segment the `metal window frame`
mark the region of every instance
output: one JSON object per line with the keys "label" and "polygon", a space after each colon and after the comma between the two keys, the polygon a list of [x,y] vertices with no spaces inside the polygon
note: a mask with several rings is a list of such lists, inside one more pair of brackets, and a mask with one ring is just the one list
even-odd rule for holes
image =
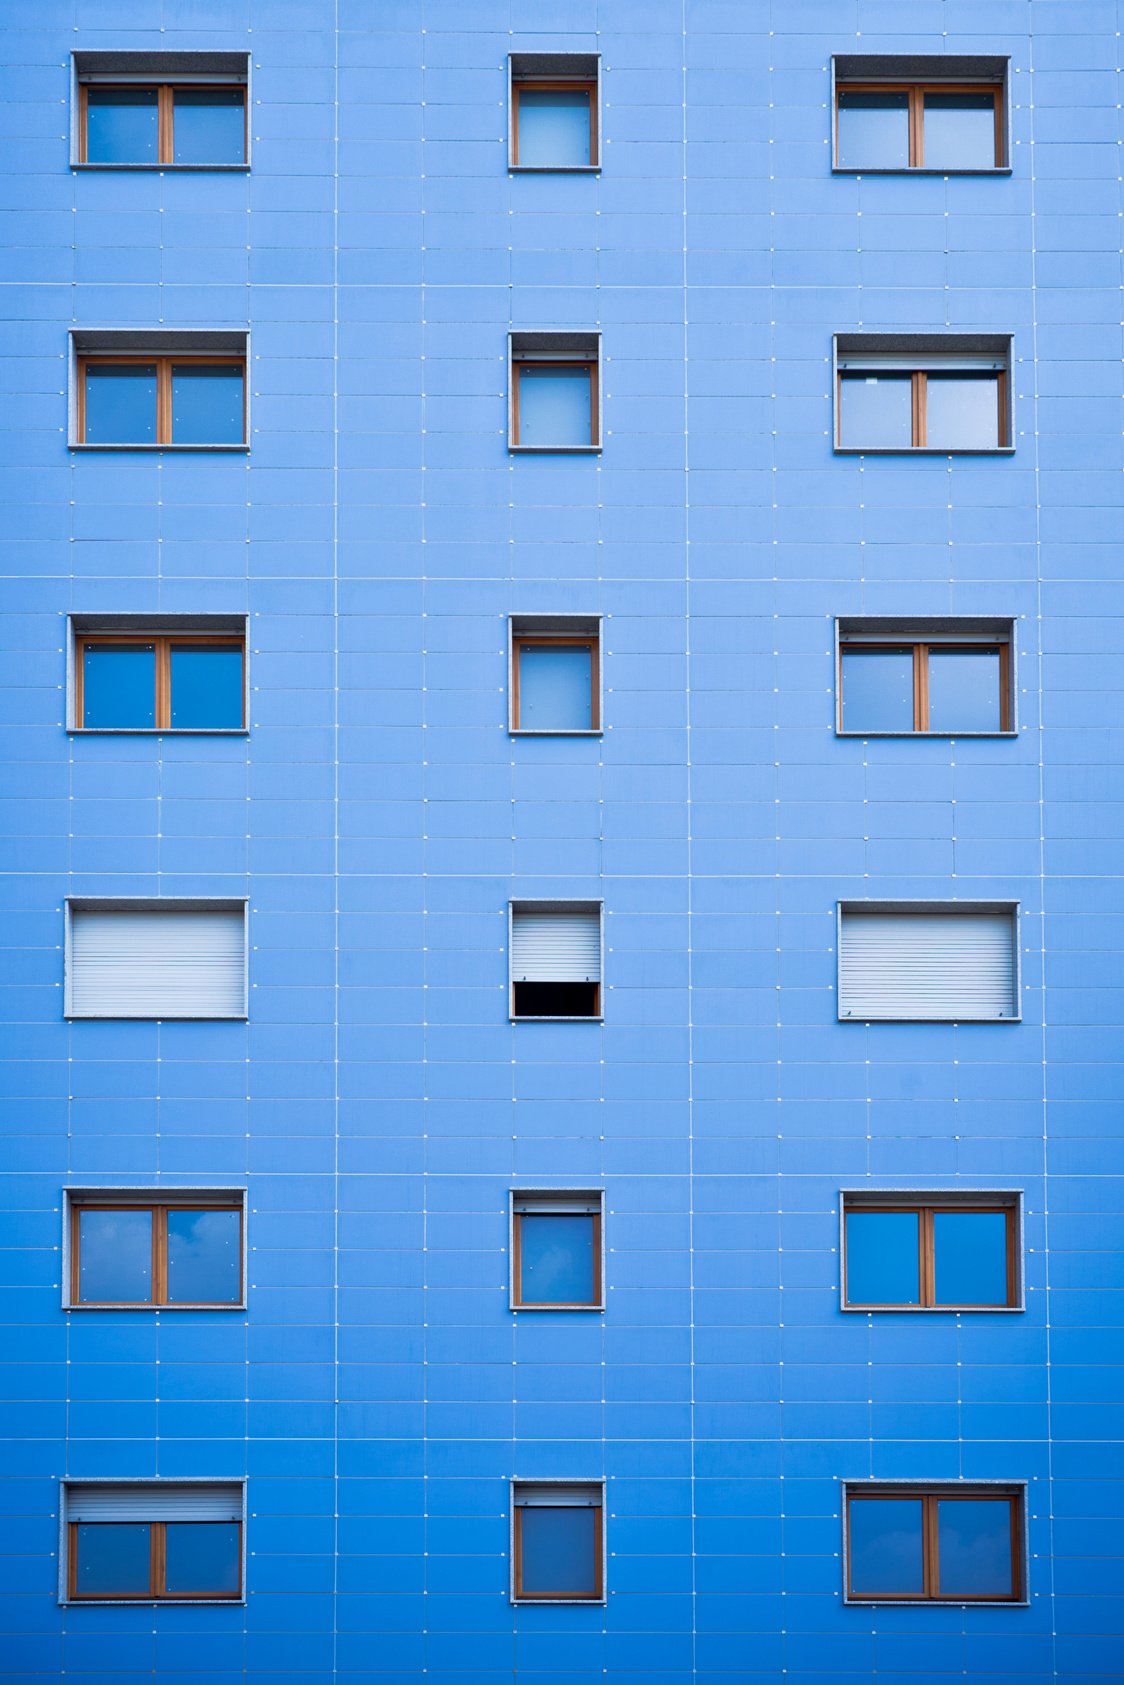
{"label": "metal window frame", "polygon": [[[84,613],[65,616],[66,680],[66,730],[75,737],[134,736],[149,738],[158,736],[243,738],[250,734],[250,660],[248,615],[244,614],[200,614],[154,615],[113,613],[102,615]],[[238,728],[160,727],[88,728],[80,724],[78,702],[80,688],[78,650],[80,640],[95,638],[107,640],[137,638],[154,640],[161,637],[175,639],[240,638],[243,651],[243,726]]]}
{"label": "metal window frame", "polygon": [[[514,1313],[603,1313],[606,1308],[606,1266],[605,1197],[603,1189],[576,1189],[572,1187],[539,1188],[511,1187],[508,1193],[508,1309]],[[519,1296],[520,1280],[518,1239],[517,1204],[521,1201],[532,1205],[540,1203],[545,1207],[556,1205],[562,1208],[561,1215],[570,1206],[577,1215],[579,1207],[596,1206],[594,1235],[595,1257],[594,1277],[598,1292],[598,1300],[589,1302],[525,1302]]]}
{"label": "metal window frame", "polygon": [[[140,51],[72,49],[69,67],[70,169],[81,172],[102,170],[247,173],[252,167],[252,54],[246,52]],[[245,91],[245,161],[240,163],[86,162],[82,156],[84,149],[84,85],[129,84],[154,87],[164,84],[183,86],[243,87]]]}
{"label": "metal window frame", "polygon": [[[229,1023],[246,1022],[249,1018],[249,897],[107,897],[67,896],[64,901],[64,1019],[76,1022],[157,1022],[167,1024],[185,1022]],[[123,1016],[110,1014],[72,1011],[72,921],[74,912],[153,912],[157,913],[196,912],[237,912],[240,908],[243,915],[243,1011],[217,1016],[147,1014]]]}
{"label": "metal window frame", "polygon": [[[588,456],[601,454],[604,440],[602,335],[600,330],[565,330],[509,329],[507,338],[508,453],[533,456],[558,455]],[[518,441],[519,420],[518,371],[525,364],[588,367],[590,384],[591,444],[526,445]]]}
{"label": "metal window frame", "polygon": [[[603,156],[601,66],[601,55],[564,52],[516,52],[508,53],[506,61],[507,167],[511,174],[559,174],[592,175],[601,173]],[[545,85],[591,89],[591,163],[584,165],[527,165],[517,162],[518,123],[517,92],[523,86],[533,86],[536,82]]]}
{"label": "metal window frame", "polygon": [[[962,1025],[971,1023],[1005,1025],[1022,1023],[1021,903],[1017,900],[979,899],[948,900],[858,899],[851,897],[837,900],[835,909],[836,1003],[836,1020],[841,1023],[866,1025],[904,1023],[924,1023]],[[968,914],[973,913],[1004,913],[1010,915],[1014,959],[1013,974],[1014,1012],[1008,1017],[941,1016],[919,1018],[915,1016],[867,1019],[859,1015],[843,1015],[842,1010],[841,975],[843,919],[848,914]]]}
{"label": "metal window frame", "polygon": [[[604,733],[603,632],[601,615],[584,616],[565,614],[510,614],[507,618],[507,664],[508,734],[514,737],[564,737],[595,738]],[[519,690],[517,646],[534,639],[574,645],[588,641],[594,646],[593,655],[591,728],[529,728],[517,723]]]}
{"label": "metal window frame", "polygon": [[[252,434],[251,401],[251,337],[248,329],[135,329],[74,327],[68,331],[68,449],[74,452],[204,453],[249,453]],[[84,414],[83,371],[86,360],[116,363],[124,362],[197,361],[243,364],[243,441],[227,443],[178,443],[174,441],[86,443],[82,437]]]}
{"label": "metal window frame", "polygon": [[[839,1309],[848,1315],[899,1314],[949,1315],[1018,1315],[1026,1312],[1024,1189],[955,1186],[947,1189],[900,1188],[880,1185],[865,1185],[858,1188],[840,1188],[838,1206]],[[867,1209],[887,1209],[893,1207],[909,1210],[926,1207],[932,1210],[967,1211],[1000,1207],[1013,1213],[1013,1256],[1008,1256],[1009,1288],[1013,1282],[1013,1302],[1003,1305],[894,1304],[875,1306],[848,1303],[846,1285],[846,1218],[849,1212]]]}
{"label": "metal window frame", "polygon": [[[606,1481],[603,1476],[586,1479],[569,1478],[544,1479],[515,1476],[509,1480],[509,1603],[519,1606],[594,1606],[607,1604],[607,1568]],[[596,1507],[599,1513],[598,1537],[595,1564],[598,1582],[597,1594],[592,1596],[525,1596],[519,1589],[519,1534],[516,1517],[519,1506],[516,1501],[516,1493],[523,1488],[541,1492],[574,1489],[600,1489],[601,1503]]]}
{"label": "metal window frame", "polygon": [[[1011,61],[1009,55],[889,55],[837,54],[831,56],[829,106],[831,134],[831,166],[832,174],[906,176],[1011,176],[1013,152],[1011,98]],[[838,94],[847,87],[874,84],[948,90],[958,87],[983,91],[998,90],[997,132],[1004,160],[991,166],[957,169],[930,168],[922,164],[859,167],[840,164],[838,153]]]}
{"label": "metal window frame", "polygon": [[[922,1477],[862,1480],[845,1478],[839,1481],[842,1541],[843,1604],[862,1607],[881,1606],[907,1607],[1004,1608],[1029,1606],[1029,1483],[1026,1479],[932,1480]],[[944,1597],[931,1594],[854,1594],[851,1590],[849,1508],[852,1497],[868,1497],[940,1499],[1009,1498],[1015,1507],[1012,1519],[1012,1568],[1014,1595],[998,1597],[993,1595]],[[936,1547],[936,1537],[923,1537],[926,1560]]]}
{"label": "metal window frame", "polygon": [[[507,952],[508,956],[508,1016],[511,1023],[557,1023],[598,1024],[604,1022],[605,994],[605,901],[588,898],[545,898],[511,897],[508,902]],[[599,916],[600,973],[597,997],[597,1013],[585,1015],[515,1015],[515,981],[511,973],[511,957],[513,949],[513,928],[516,915],[524,913],[591,913],[596,911]]]}
{"label": "metal window frame", "polygon": [[[1018,709],[1017,634],[1018,622],[1012,617],[926,616],[836,616],[833,623],[834,731],[837,737],[864,740],[880,738],[956,740],[972,738],[1017,739],[1019,732]],[[988,731],[848,730],[843,725],[842,659],[848,645],[881,643],[894,647],[924,643],[930,646],[1006,645],[1007,726]]]}
{"label": "metal window frame", "polygon": [[[89,1478],[63,1477],[58,1482],[58,1515],[59,1531],[57,1604],[73,1608],[77,1606],[115,1607],[205,1605],[218,1607],[245,1604],[247,1600],[247,1527],[248,1515],[246,1478],[219,1476],[163,1479],[96,1477]],[[186,1487],[227,1486],[241,1494],[240,1546],[240,1591],[234,1595],[206,1596],[170,1596],[151,1593],[147,1596],[83,1598],[71,1595],[71,1540],[68,1501],[70,1490],[80,1488],[100,1487],[127,1487],[156,1491],[165,1488],[180,1490]]]}
{"label": "metal window frame", "polygon": [[[831,357],[832,449],[839,456],[971,456],[996,457],[1016,454],[1015,374],[1015,337],[1013,333],[957,333],[940,330],[924,334],[851,331],[833,333]],[[866,357],[900,363],[899,375],[910,374],[913,384],[913,438],[919,438],[917,379],[931,370],[954,374],[959,367],[973,373],[969,359],[993,358],[1002,364],[998,369],[999,432],[1004,442],[990,446],[933,446],[923,442],[895,445],[844,444],[841,440],[841,359]]]}
{"label": "metal window frame", "polygon": [[[248,1190],[244,1187],[217,1186],[163,1187],[146,1184],[119,1184],[102,1186],[73,1186],[62,1190],[61,1309],[66,1312],[134,1311],[158,1315],[203,1309],[225,1312],[245,1313],[248,1308]],[[127,1301],[112,1304],[84,1303],[73,1294],[73,1280],[75,1248],[73,1241],[78,1211],[84,1207],[150,1208],[154,1205],[195,1209],[208,1206],[241,1210],[241,1297],[238,1302],[174,1303]]]}

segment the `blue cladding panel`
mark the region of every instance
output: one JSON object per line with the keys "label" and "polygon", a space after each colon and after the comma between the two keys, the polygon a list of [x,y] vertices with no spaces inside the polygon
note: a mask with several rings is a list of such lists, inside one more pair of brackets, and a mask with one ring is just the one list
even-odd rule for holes
{"label": "blue cladding panel", "polygon": [[519,370],[519,426],[518,443],[523,446],[541,448],[589,446],[592,436],[590,377],[588,366],[576,366],[571,368],[524,365]]}
{"label": "blue cladding panel", "polygon": [[94,86],[87,89],[86,161],[93,163],[156,163],[158,159],[158,95],[155,88]]}
{"label": "blue cladding panel", "polygon": [[155,724],[155,647],[150,644],[115,645],[98,643],[86,645],[83,650],[82,725],[88,729],[152,729]]}
{"label": "blue cladding panel", "polygon": [[237,164],[245,161],[245,94],[239,89],[176,88],[173,100],[173,161],[178,164]]}
{"label": "blue cladding panel", "polygon": [[243,375],[241,370],[219,365],[189,365],[173,363],[171,374],[171,437],[175,444],[228,444],[241,442],[244,437],[243,404]]}
{"label": "blue cladding panel", "polygon": [[156,441],[156,367],[150,364],[91,364],[85,369],[85,420],[83,438],[87,444],[150,444]]}
{"label": "blue cladding panel", "polygon": [[590,165],[590,94],[585,90],[541,89],[526,87],[519,90],[519,165],[546,168],[572,168]]}
{"label": "blue cladding panel", "polygon": [[177,645],[173,643],[170,648],[171,690],[171,725],[178,729],[239,729],[243,723],[243,656],[240,648],[199,645]]}
{"label": "blue cladding panel", "polygon": [[536,731],[585,731],[592,727],[592,656],[591,645],[576,647],[525,646],[519,653],[520,729]]}
{"label": "blue cladding panel", "polygon": [[895,1304],[908,1305],[920,1302],[919,1219],[916,1212],[870,1212],[850,1211],[846,1217],[847,1296],[850,1303],[860,1305]]}

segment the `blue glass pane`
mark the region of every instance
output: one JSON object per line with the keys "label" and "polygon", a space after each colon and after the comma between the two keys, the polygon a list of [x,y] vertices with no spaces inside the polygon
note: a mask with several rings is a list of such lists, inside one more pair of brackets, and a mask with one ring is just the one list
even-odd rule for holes
{"label": "blue glass pane", "polygon": [[1004,1305],[1008,1302],[1007,1262],[1007,1218],[1004,1212],[935,1212],[934,1216],[935,1300],[936,1304],[981,1304]]}
{"label": "blue glass pane", "polygon": [[77,1527],[77,1556],[76,1589],[78,1596],[113,1596],[144,1595],[150,1592],[150,1528],[148,1523],[80,1523]]}
{"label": "blue glass pane", "polygon": [[178,164],[238,164],[245,162],[245,111],[244,96],[242,90],[195,88],[175,90],[173,112],[173,161]]}
{"label": "blue glass pane", "polygon": [[156,442],[156,369],[154,364],[87,364],[85,371],[85,395],[84,442],[95,444],[148,444]]}
{"label": "blue glass pane", "polygon": [[240,729],[243,724],[243,665],[241,648],[229,646],[173,645],[170,651],[171,673],[171,726],[177,729]]}
{"label": "blue glass pane", "polygon": [[520,165],[558,168],[590,165],[590,93],[586,90],[543,90],[521,87],[519,93],[518,161]]}
{"label": "blue glass pane", "polygon": [[236,1595],[240,1589],[240,1527],[235,1523],[203,1522],[186,1523],[170,1522],[166,1524],[166,1562],[165,1589],[168,1594],[189,1595]]}
{"label": "blue glass pane", "polygon": [[169,1209],[167,1215],[168,1247],[168,1302],[173,1303],[238,1303],[241,1297],[241,1238],[240,1213],[236,1211]]}
{"label": "blue glass pane", "polygon": [[981,449],[998,447],[999,442],[998,378],[995,374],[967,375],[941,375],[929,373],[927,380],[927,442],[930,447],[945,449]]}
{"label": "blue glass pane", "polygon": [[915,1305],[920,1303],[918,1214],[914,1212],[849,1211],[846,1216],[846,1265],[847,1303],[857,1305]]}
{"label": "blue glass pane", "polygon": [[591,645],[575,646],[522,646],[519,657],[519,724],[523,730],[554,731],[590,730],[592,725],[592,656]]}
{"label": "blue glass pane", "polygon": [[86,160],[93,163],[158,163],[158,95],[155,88],[115,88],[90,86],[87,91]]}
{"label": "blue glass pane", "polygon": [[908,94],[904,92],[856,92],[840,91],[838,105],[838,162],[841,167],[882,169],[907,168],[909,163],[909,133]]}
{"label": "blue glass pane", "polygon": [[886,649],[842,652],[843,729],[849,731],[888,732],[911,732],[914,727],[913,661],[912,649]]}
{"label": "blue glass pane", "polygon": [[592,1507],[558,1507],[525,1506],[521,1510],[522,1594],[530,1596],[595,1596],[597,1591],[596,1553],[597,1547],[597,1510]]}
{"label": "blue glass pane", "polygon": [[1011,1505],[1007,1499],[970,1499],[938,1500],[938,1533],[939,1589],[941,1596],[1011,1596],[1013,1587],[1011,1541]]}
{"label": "blue glass pane", "polygon": [[121,1303],[150,1302],[152,1289],[152,1216],[148,1210],[128,1210],[108,1211],[82,1208],[79,1212],[79,1298],[82,1302]]}
{"label": "blue glass pane", "polygon": [[921,1498],[882,1499],[866,1498],[849,1503],[848,1526],[850,1553],[850,1588],[853,1595],[924,1594],[923,1531],[923,1509]]}
{"label": "blue glass pane", "polygon": [[598,1302],[599,1296],[594,1278],[594,1219],[591,1215],[525,1213],[520,1217],[521,1299],[529,1303],[554,1304],[562,1303],[585,1304]]}
{"label": "blue glass pane", "polygon": [[993,169],[996,165],[995,99],[989,94],[957,92],[953,93],[927,93],[924,97],[924,167],[928,169]]}
{"label": "blue glass pane", "polygon": [[964,651],[942,651],[937,648],[929,648],[929,730],[938,732],[998,731],[1001,725],[1000,656],[997,650]]}
{"label": "blue glass pane", "polygon": [[840,385],[840,442],[843,446],[873,448],[910,448],[912,444],[912,382],[909,375],[881,375],[843,374]]}
{"label": "blue glass pane", "polygon": [[565,368],[522,365],[519,372],[519,420],[518,445],[544,448],[588,446],[592,443],[590,379],[588,365]]}
{"label": "blue glass pane", "polygon": [[244,442],[243,372],[240,365],[172,365],[172,441],[177,444],[232,444]]}
{"label": "blue glass pane", "polygon": [[153,645],[88,644],[83,648],[82,671],[82,724],[87,729],[153,729],[155,725],[155,651]]}

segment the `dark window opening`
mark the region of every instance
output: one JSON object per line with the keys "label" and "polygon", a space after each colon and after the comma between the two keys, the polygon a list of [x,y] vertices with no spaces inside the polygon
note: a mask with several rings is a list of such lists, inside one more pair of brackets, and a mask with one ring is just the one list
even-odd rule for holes
{"label": "dark window opening", "polygon": [[600,985],[596,982],[514,982],[514,1017],[598,1017],[600,1013]]}

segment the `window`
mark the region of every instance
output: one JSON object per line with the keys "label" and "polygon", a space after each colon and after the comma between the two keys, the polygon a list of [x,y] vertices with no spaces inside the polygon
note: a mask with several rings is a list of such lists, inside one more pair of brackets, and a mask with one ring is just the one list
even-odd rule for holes
{"label": "window", "polygon": [[[160,731],[209,732],[243,731],[245,724],[245,631],[208,630],[205,622],[184,620],[180,630],[147,630],[128,617],[120,617],[122,630],[87,630],[75,626],[74,694],[72,716],[75,730],[121,732]],[[216,617],[221,628],[239,623],[229,618]]]}
{"label": "window", "polygon": [[599,626],[595,618],[557,616],[537,621],[515,616],[511,624],[511,731],[527,734],[596,733],[600,728]]}
{"label": "window", "polygon": [[535,1191],[512,1194],[512,1307],[516,1309],[603,1309],[602,1260],[602,1197],[599,1192]]}
{"label": "window", "polygon": [[1000,58],[932,57],[902,58],[847,55],[835,59],[835,136],[834,167],[842,172],[925,171],[934,173],[987,172],[1005,169],[1007,164],[1006,107],[1007,60]]}
{"label": "window", "polygon": [[518,1601],[603,1601],[604,1593],[603,1489],[600,1483],[532,1483],[516,1482],[513,1486],[513,1600]]}
{"label": "window", "polygon": [[246,903],[239,901],[114,900],[105,902],[77,899],[68,902],[66,969],[66,1015],[71,1018],[184,1019],[244,1018],[246,1014]]}
{"label": "window", "polygon": [[1022,1488],[951,1483],[924,1487],[867,1485],[845,1487],[847,1599],[851,1601],[931,1601],[970,1602],[1019,1601],[1023,1599]]}
{"label": "window", "polygon": [[510,938],[511,972],[511,1016],[515,1018],[599,1018],[601,1014],[601,916],[598,902],[512,902]]}
{"label": "window", "polygon": [[1012,343],[1002,335],[948,335],[933,337],[914,335],[838,335],[836,341],[836,448],[843,451],[926,451],[941,452],[1010,450],[1013,437],[1009,377]]}
{"label": "window", "polygon": [[146,445],[193,447],[245,444],[245,359],[216,356],[84,356],[79,358],[78,415],[78,444],[103,446]]}
{"label": "window", "polygon": [[73,163],[86,166],[148,168],[245,168],[248,161],[247,55],[234,53],[79,52],[74,55],[77,102]]}
{"label": "window", "polygon": [[955,1021],[1016,1020],[1018,1016],[1017,910],[1013,904],[877,903],[841,903],[839,911],[839,1017],[844,1020]]}
{"label": "window", "polygon": [[843,1196],[844,1247],[843,1300],[845,1309],[941,1310],[1006,1309],[1019,1308],[1018,1233],[1017,1199],[1012,1195],[933,1196],[920,1199],[911,1195],[862,1193]]}
{"label": "window", "polygon": [[66,1202],[69,1257],[68,1308],[241,1308],[243,1304],[243,1194],[229,1191],[152,1191],[99,1189],[67,1191]]}
{"label": "window", "polygon": [[564,171],[595,170],[599,167],[599,57],[592,54],[512,54],[510,60],[510,143],[509,162],[511,169]]}
{"label": "window", "polygon": [[511,367],[509,434],[511,449],[523,451],[595,451],[600,448],[599,335],[578,333],[539,333],[523,332],[510,335]]}
{"label": "window", "polygon": [[839,708],[837,728],[842,734],[873,735],[926,734],[935,735],[991,735],[1012,731],[1013,689],[1011,666],[1012,622],[938,620],[896,623],[885,619],[858,619],[839,622]]}
{"label": "window", "polygon": [[63,1490],[65,1542],[65,1598],[75,1601],[229,1601],[242,1599],[244,1490],[241,1485],[165,1482],[114,1484],[92,1482],[67,1484]]}

